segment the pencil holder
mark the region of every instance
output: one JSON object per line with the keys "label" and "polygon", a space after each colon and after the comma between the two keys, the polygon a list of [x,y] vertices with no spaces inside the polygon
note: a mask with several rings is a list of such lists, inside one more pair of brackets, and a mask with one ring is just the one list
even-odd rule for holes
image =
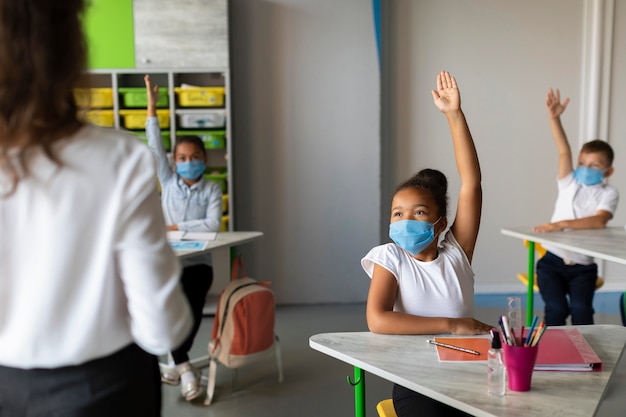
{"label": "pencil holder", "polygon": [[503,348],[504,352],[504,362],[507,370],[508,382],[508,388],[513,391],[530,391],[532,376],[537,356],[538,349],[537,345],[532,347],[512,346],[504,344]]}

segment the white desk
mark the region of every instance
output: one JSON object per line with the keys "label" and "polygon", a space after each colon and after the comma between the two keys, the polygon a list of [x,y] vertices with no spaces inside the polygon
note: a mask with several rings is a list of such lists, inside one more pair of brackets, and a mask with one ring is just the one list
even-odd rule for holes
{"label": "white desk", "polygon": [[[262,237],[264,233],[257,231],[236,231],[234,232],[218,232],[215,240],[209,242],[207,248],[201,251],[194,251],[176,250],[175,252],[179,259],[184,259],[208,253],[212,253],[213,281],[209,294],[210,305],[205,306],[205,313],[211,314],[215,312],[217,299],[220,293],[231,279],[230,248],[256,240]],[[208,366],[208,355],[189,361],[198,368]],[[162,368],[168,366],[165,364],[161,364]]]}
{"label": "white desk", "polygon": [[544,233],[534,232],[528,227],[522,228],[510,228],[501,230],[502,234],[530,241],[528,252],[528,283],[527,316],[526,325],[530,325],[533,313],[534,247],[535,242],[554,246],[566,250],[581,253],[595,258],[626,264],[626,229],[622,227],[609,227],[602,229],[576,230]]}
{"label": "white desk", "polygon": [[[309,339],[310,347],[355,367],[355,377],[358,369],[366,371],[476,416],[517,416],[521,417],[550,416],[587,417],[595,415],[599,406],[605,399],[618,405],[623,412],[626,406],[624,395],[624,381],[617,381],[615,376],[611,380],[611,386],[618,389],[606,389],[626,342],[626,327],[614,325],[595,325],[591,326],[576,326],[581,332],[603,362],[603,372],[534,372],[531,392],[508,392],[503,398],[487,394],[487,363],[440,363],[437,358],[436,347],[425,342],[433,335],[379,335],[368,332],[334,333],[316,334]],[[356,404],[357,416],[366,416],[363,407]],[[359,402],[359,389],[364,391],[364,387],[355,387],[355,393]],[[623,372],[617,376],[622,379],[626,378]]]}

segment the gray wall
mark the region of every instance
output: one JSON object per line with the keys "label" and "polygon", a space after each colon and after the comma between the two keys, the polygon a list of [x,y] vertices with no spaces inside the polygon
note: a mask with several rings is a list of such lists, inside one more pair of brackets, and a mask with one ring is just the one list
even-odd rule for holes
{"label": "gray wall", "polygon": [[258,279],[271,280],[279,303],[350,302],[365,300],[369,282],[361,271],[359,261],[366,251],[379,242],[378,223],[380,216],[380,89],[371,2],[362,0],[295,0],[267,1],[233,0],[230,10],[233,116],[236,230],[261,230],[265,235],[261,242],[242,246],[241,250],[248,273]]}
{"label": "gray wall", "polygon": [[[379,80],[370,0],[232,0],[230,14],[235,146],[236,229],[262,230],[266,235],[260,242],[240,247],[250,275],[273,281],[279,303],[353,302],[366,300],[368,280],[360,267],[360,258],[373,246],[387,240],[389,192],[396,183],[425,166],[441,169],[450,179],[450,201],[455,203],[459,184],[447,125],[442,115],[433,107],[431,93],[439,70],[450,70],[459,82],[463,106],[478,148],[483,172],[484,200],[483,220],[474,262],[477,292],[524,291],[514,275],[525,269],[525,251],[520,241],[500,234],[502,226],[534,226],[549,220],[556,195],[556,151],[549,131],[544,102],[548,87],[557,87],[572,100],[562,121],[575,151],[586,139],[590,80],[599,77],[590,69],[589,42],[594,12],[608,6],[610,19],[601,20],[601,26],[613,27],[613,50],[604,54],[603,97],[610,106],[602,111],[607,139],[616,149],[616,171],[611,182],[624,191],[625,121],[619,117],[626,105],[623,75],[626,65],[622,42],[626,35],[626,1],[576,0],[471,0],[405,0],[383,1],[383,38],[382,89]],[[625,267],[606,264],[602,272],[607,280],[605,290],[626,288]],[[626,209],[620,206],[612,225],[626,225]]]}

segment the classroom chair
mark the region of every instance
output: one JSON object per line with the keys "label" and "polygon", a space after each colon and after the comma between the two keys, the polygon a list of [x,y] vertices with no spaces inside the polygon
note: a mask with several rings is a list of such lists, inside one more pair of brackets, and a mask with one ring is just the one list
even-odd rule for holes
{"label": "classroom chair", "polygon": [[376,407],[379,417],[397,417],[393,404],[393,400],[391,399],[386,399],[379,402]]}
{"label": "classroom chair", "polygon": [[[535,242],[535,251],[539,259],[544,256],[547,251],[541,244]],[[523,273],[518,273],[517,278],[524,284],[525,288],[528,288],[528,276],[527,271]],[[604,282],[603,278],[600,276],[598,276],[596,282],[596,291],[603,286]],[[537,281],[537,275],[535,272],[533,286],[535,292],[539,292]],[[527,249],[530,241],[524,240],[524,244]]]}

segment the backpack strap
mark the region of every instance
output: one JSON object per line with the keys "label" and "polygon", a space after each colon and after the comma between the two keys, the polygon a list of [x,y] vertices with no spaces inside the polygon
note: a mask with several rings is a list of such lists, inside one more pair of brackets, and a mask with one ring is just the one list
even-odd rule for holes
{"label": "backpack strap", "polygon": [[206,398],[205,397],[204,405],[211,405],[214,396],[216,380],[216,376],[217,364],[215,358],[211,358],[209,365],[208,378]]}
{"label": "backpack strap", "polygon": [[241,256],[238,256],[233,259],[231,267],[231,281],[235,281],[236,279],[240,278],[240,271],[241,273],[241,277],[246,277],[247,275],[243,263]]}

